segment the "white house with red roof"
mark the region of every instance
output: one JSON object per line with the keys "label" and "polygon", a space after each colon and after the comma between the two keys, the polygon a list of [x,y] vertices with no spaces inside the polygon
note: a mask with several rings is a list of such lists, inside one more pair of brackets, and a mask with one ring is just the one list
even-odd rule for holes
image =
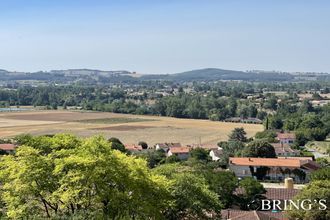
{"label": "white house with red roof", "polygon": [[295,133],[277,133],[277,139],[278,139],[280,143],[286,144],[290,144],[294,143],[295,139],[296,141],[296,137]]}
{"label": "white house with red roof", "polygon": [[192,148],[190,147],[170,147],[167,153],[167,155],[168,157],[174,155],[175,155],[181,160],[187,160],[189,157],[189,153]]}
{"label": "white house with red roof", "polygon": [[[308,174],[320,168],[320,166],[309,157],[291,157],[269,158],[259,158],[237,157],[229,157],[229,169],[235,173],[237,177],[245,177],[252,176],[252,173],[257,171],[258,168],[263,167],[268,167],[269,169],[267,172],[266,177],[267,179],[278,180],[282,180],[289,176],[293,178],[297,182],[303,182],[307,180]],[[300,172],[301,173],[305,173],[305,178],[295,175]]]}

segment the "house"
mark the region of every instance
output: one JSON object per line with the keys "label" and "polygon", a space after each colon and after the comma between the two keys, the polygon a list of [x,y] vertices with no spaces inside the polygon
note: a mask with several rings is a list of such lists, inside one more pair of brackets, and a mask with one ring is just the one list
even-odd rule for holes
{"label": "house", "polygon": [[301,153],[297,150],[292,149],[289,144],[281,143],[272,143],[270,144],[274,147],[276,155],[279,157],[280,156],[286,156],[284,157],[291,156],[289,157],[294,156],[299,156],[300,154]]}
{"label": "house", "polygon": [[278,212],[260,211],[247,211],[232,209],[225,209],[221,211],[221,215],[222,219],[231,220],[280,220],[287,219],[282,212]]}
{"label": "house", "polygon": [[[293,197],[297,195],[301,190],[299,189],[281,188],[265,188],[266,192],[262,194],[261,195],[266,198],[264,199],[273,200],[281,200],[281,201],[293,199]],[[244,189],[240,188],[237,188],[234,193],[236,195],[244,194]]]}
{"label": "house", "polygon": [[132,152],[142,151],[143,150],[141,146],[140,145],[130,144],[126,144],[124,145],[126,150]]}
{"label": "house", "polygon": [[1,150],[7,153],[13,153],[15,151],[16,147],[16,145],[12,144],[0,144],[0,150]]}
{"label": "house", "polygon": [[223,153],[223,149],[219,147],[220,148],[211,150],[209,154],[213,161],[218,161]]}
{"label": "house", "polygon": [[155,144],[155,149],[158,150],[162,149],[163,150],[166,152],[170,149],[168,148],[175,147],[182,147],[180,143],[159,143]]}
{"label": "house", "polygon": [[292,177],[295,182],[306,182],[308,179],[308,174],[318,169],[319,165],[310,158],[308,157],[293,157],[271,158],[263,158],[233,157],[229,157],[229,169],[233,171],[237,176],[243,178],[248,176],[252,176],[252,173],[257,171],[260,167],[268,167],[269,169],[266,174],[265,179],[268,179],[281,181],[287,177]]}
{"label": "house", "polygon": [[170,147],[167,153],[167,157],[174,155],[176,155],[180,160],[184,160],[188,159],[189,155],[189,153],[191,149],[190,147]]}
{"label": "house", "polygon": [[296,137],[294,133],[277,133],[277,139],[278,139],[280,143],[286,144],[290,144],[294,143],[294,142],[296,138]]}
{"label": "house", "polygon": [[155,145],[155,149],[157,150],[164,149],[168,149],[168,145],[167,147],[166,143],[158,143],[156,144]]}

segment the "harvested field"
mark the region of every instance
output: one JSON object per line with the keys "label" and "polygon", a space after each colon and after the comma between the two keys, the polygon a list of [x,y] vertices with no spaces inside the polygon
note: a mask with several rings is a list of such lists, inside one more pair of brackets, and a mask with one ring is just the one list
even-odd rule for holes
{"label": "harvested field", "polygon": [[145,141],[150,145],[160,142],[180,142],[183,144],[188,144],[199,143],[200,139],[203,144],[215,144],[222,140],[227,140],[229,132],[237,127],[243,127],[249,136],[253,136],[258,131],[262,131],[262,125],[220,122],[206,120],[180,119],[167,117],[149,116],[122,114],[99,112],[69,111],[60,110],[54,111],[50,110],[46,111],[5,112],[0,113],[0,138],[13,136],[24,133],[30,133],[34,135],[51,134],[62,132],[72,133],[83,137],[99,134],[109,137],[117,137],[125,143],[136,143],[139,141]]}
{"label": "harvested field", "polygon": [[125,123],[136,122],[151,121],[155,121],[152,119],[134,118],[127,118],[123,117],[121,118],[107,118],[91,119],[79,120],[76,122],[85,123],[102,124],[118,124]]}
{"label": "harvested field", "polygon": [[122,131],[126,131],[142,129],[152,128],[154,127],[148,126],[135,126],[123,125],[119,125],[119,126],[103,127],[95,128],[92,130],[109,130]]}

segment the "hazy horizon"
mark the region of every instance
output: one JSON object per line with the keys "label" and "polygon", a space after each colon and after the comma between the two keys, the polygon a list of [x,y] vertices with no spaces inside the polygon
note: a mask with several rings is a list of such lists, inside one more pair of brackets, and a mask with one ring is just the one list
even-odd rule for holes
{"label": "hazy horizon", "polygon": [[4,70],[33,72],[66,69],[128,70],[143,74],[160,74],[175,73],[204,68],[216,68],[234,70],[256,70],[292,72],[330,72],[330,28],[330,2],[323,0],[310,1],[300,0],[268,2],[259,0],[241,1],[183,0],[179,1],[145,0],[138,1],[124,0],[119,2],[100,0],[93,1],[83,0],[63,1],[65,0],[51,1],[33,0],[29,1],[17,0],[5,0],[0,2],[0,52],[0,68]]}
{"label": "hazy horizon", "polygon": [[153,75],[153,74],[157,75],[161,75],[174,74],[192,71],[198,70],[209,69],[219,69],[233,71],[243,71],[241,72],[256,71],[274,72],[287,73],[323,73],[330,74],[330,72],[320,71],[289,71],[277,70],[273,70],[249,69],[245,70],[233,69],[224,68],[210,67],[201,68],[193,69],[189,69],[179,72],[159,73],[142,73],[138,71],[133,71],[126,69],[101,69],[82,67],[84,68],[74,68],[58,69],[60,68],[54,69],[44,70],[30,71],[5,69],[0,67],[0,70],[4,70],[9,72],[13,72],[20,73],[20,72],[25,73],[45,72],[48,72],[60,70],[66,71],[64,70],[89,70],[106,71],[104,72],[111,71],[122,71],[135,72],[136,74],[147,75]]}

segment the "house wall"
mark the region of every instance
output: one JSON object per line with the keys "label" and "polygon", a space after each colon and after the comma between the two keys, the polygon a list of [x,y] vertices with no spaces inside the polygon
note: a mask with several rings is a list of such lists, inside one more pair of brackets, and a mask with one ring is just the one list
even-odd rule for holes
{"label": "house wall", "polygon": [[282,157],[280,156],[284,157],[283,156],[289,157],[293,156],[297,156],[298,155],[294,152],[283,152],[279,153],[276,153],[276,155]]}
{"label": "house wall", "polygon": [[280,143],[286,144],[290,144],[294,143],[294,140],[296,139],[288,138],[283,138],[278,140],[280,140]]}
{"label": "house wall", "polygon": [[213,161],[218,161],[220,158],[216,156],[215,155],[212,149],[209,154],[211,157]]}
{"label": "house wall", "polygon": [[[181,160],[187,160],[189,157],[189,153],[174,153],[174,156],[175,155]],[[167,153],[167,157],[171,156],[172,155],[173,155],[173,153],[169,150]]]}
{"label": "house wall", "polygon": [[[298,183],[308,182],[309,181],[308,177],[310,172],[308,170],[304,170],[305,174],[306,172],[306,177],[305,181],[301,180],[297,177],[296,177],[292,174],[283,174],[280,172],[279,171],[275,172],[276,167],[272,167],[269,169],[271,169],[269,173],[265,176],[272,180],[283,180],[287,177],[291,177],[294,178],[295,182]],[[249,166],[240,166],[232,164],[230,164],[229,167],[230,170],[234,172],[237,177],[241,177],[242,178],[247,177],[251,177],[252,176]],[[287,169],[285,168],[287,167],[282,167],[283,170]],[[257,167],[254,167],[255,171]]]}
{"label": "house wall", "polygon": [[237,177],[246,177],[250,176],[251,177],[252,175],[250,171],[250,170],[249,166],[239,166],[232,164],[230,164],[229,167],[230,170],[234,172]]}
{"label": "house wall", "polygon": [[189,157],[189,153],[182,153],[178,154],[174,154],[181,160],[187,160]]}
{"label": "house wall", "polygon": [[155,149],[157,150],[162,149],[166,152],[170,149],[167,147],[161,147],[157,144],[156,146],[155,144]]}

